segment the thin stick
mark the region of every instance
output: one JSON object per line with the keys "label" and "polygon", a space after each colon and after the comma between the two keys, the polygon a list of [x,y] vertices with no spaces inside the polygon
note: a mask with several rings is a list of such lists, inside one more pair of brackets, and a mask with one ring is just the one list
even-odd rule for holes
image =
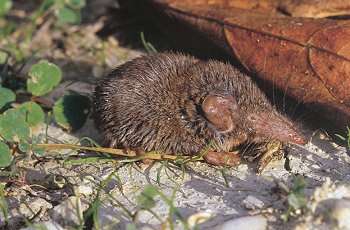
{"label": "thin stick", "polygon": [[[98,152],[102,152],[116,155],[128,157],[135,157],[137,156],[135,152],[136,151],[129,151],[129,154],[124,153],[123,149],[108,148],[96,147],[89,147],[70,144],[38,144],[34,146],[37,147],[44,147],[46,151],[53,150],[71,149],[84,150],[94,151]],[[158,160],[162,159],[177,160],[175,159],[179,157],[174,155],[158,154],[150,153],[146,153],[145,159],[146,158]],[[192,158],[191,156],[184,156],[185,159]],[[204,160],[201,158],[197,160]]]}
{"label": "thin stick", "polygon": [[[100,152],[102,152],[131,158],[133,157],[137,157],[137,155],[135,151],[131,151],[127,154],[122,150],[124,149],[107,148],[99,147],[90,147],[82,146],[71,144],[38,144],[34,146],[37,147],[41,147],[45,148],[46,151],[55,150],[69,149],[84,150]],[[145,158],[157,160],[167,159],[170,160],[174,160],[178,159],[178,156],[174,155],[160,154],[150,152],[145,154]],[[182,156],[182,159],[186,160],[187,159],[193,159],[193,157],[197,157],[199,156]],[[233,152],[229,152],[229,154],[238,154],[238,150]],[[195,159],[199,161],[204,161],[203,157],[198,158]]]}

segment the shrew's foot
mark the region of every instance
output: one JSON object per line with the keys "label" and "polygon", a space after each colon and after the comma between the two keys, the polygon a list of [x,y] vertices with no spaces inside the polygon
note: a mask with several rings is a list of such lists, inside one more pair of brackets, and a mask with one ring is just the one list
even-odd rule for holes
{"label": "shrew's foot", "polygon": [[260,157],[257,168],[258,173],[261,173],[262,171],[271,161],[276,160],[282,160],[284,153],[282,148],[282,144],[281,142],[273,141],[268,143],[267,144],[267,151],[265,151],[261,157]]}
{"label": "shrew's foot", "polygon": [[[129,148],[134,151],[135,151],[136,155],[141,157],[145,155],[145,151],[144,148],[140,147],[131,147],[133,148]],[[142,158],[142,160],[141,160],[143,164],[147,165],[151,165],[154,161],[154,160],[146,158]]]}
{"label": "shrew's foot", "polygon": [[203,157],[206,162],[211,164],[221,166],[225,166],[232,167],[237,165],[241,162],[240,157],[233,153],[219,152],[218,152],[209,151],[205,153]]}
{"label": "shrew's foot", "polygon": [[283,150],[283,146],[281,142],[277,141],[271,141],[269,142],[256,144],[246,149],[242,152],[242,158],[247,160],[251,162],[258,158],[259,158],[258,164],[257,167],[257,173],[261,173],[270,162],[274,160],[280,160],[282,159],[284,154]]}
{"label": "shrew's foot", "polygon": [[[141,157],[145,155],[145,152],[144,148],[140,147],[132,147],[125,143],[123,145],[123,152],[126,154],[130,154],[130,151],[134,151],[137,157],[138,157],[142,156]],[[141,160],[143,164],[149,165],[153,163],[153,160],[151,159],[144,158]]]}

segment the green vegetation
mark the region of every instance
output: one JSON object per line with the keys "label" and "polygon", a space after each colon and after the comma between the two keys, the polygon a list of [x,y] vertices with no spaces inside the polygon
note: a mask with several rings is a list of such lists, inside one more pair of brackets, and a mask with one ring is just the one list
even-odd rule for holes
{"label": "green vegetation", "polygon": [[9,212],[7,204],[5,200],[4,191],[4,185],[0,184],[0,209],[4,216],[5,222],[5,227],[8,227],[8,220]]}
{"label": "green vegetation", "polygon": [[285,222],[288,221],[291,212],[294,211],[298,210],[302,208],[307,204],[308,198],[305,193],[306,188],[306,184],[305,180],[302,177],[299,176],[295,177],[294,185],[294,189],[292,191],[288,191],[287,202],[288,200],[288,207],[286,213],[282,217]]}
{"label": "green vegetation", "polygon": [[[47,101],[44,96],[48,94],[60,84],[63,76],[61,68],[54,61],[38,58],[39,54],[46,48],[32,49],[31,42],[36,34],[39,24],[49,16],[54,19],[55,30],[62,30],[69,36],[76,36],[65,29],[64,25],[68,23],[76,24],[81,22],[81,10],[85,5],[85,0],[43,0],[39,7],[31,13],[27,21],[18,22],[8,15],[13,4],[12,0],[2,0],[0,4],[0,35],[4,38],[0,43],[0,158],[1,176],[6,178],[10,181],[22,181],[17,179],[20,175],[21,168],[16,165],[19,161],[28,161],[29,153],[33,153],[38,157],[45,157],[48,150],[45,145],[41,143],[41,139],[31,133],[32,128],[51,122],[51,114],[55,118],[55,122],[60,126],[69,131],[76,131],[84,124],[90,112],[90,100],[87,96],[74,93],[58,98],[54,103]],[[79,224],[78,229],[84,229],[90,220],[96,229],[100,229],[97,216],[99,207],[108,200],[111,200],[119,205],[123,211],[121,215],[116,216],[116,220],[114,224],[119,222],[119,218],[123,215],[129,219],[128,229],[136,229],[136,222],[140,212],[148,212],[155,216],[160,222],[164,221],[152,210],[159,201],[165,202],[169,207],[169,215],[167,221],[170,227],[174,230],[174,220],[178,219],[185,229],[189,229],[187,222],[176,208],[173,202],[176,192],[180,190],[180,186],[169,176],[167,171],[169,160],[178,161],[184,175],[185,163],[200,159],[201,155],[195,159],[173,156],[169,158],[163,155],[164,159],[158,171],[158,184],[160,185],[160,177],[163,172],[174,182],[174,191],[170,199],[160,189],[152,185],[146,186],[142,191],[134,197],[137,208],[133,211],[127,209],[125,205],[118,201],[116,197],[109,195],[105,187],[111,179],[115,178],[122,184],[116,170],[97,185],[99,189],[95,197],[90,200],[90,206],[84,213],[83,218],[79,217]],[[77,164],[100,164],[104,162],[117,162],[111,156],[103,153],[105,149],[101,148],[96,142],[88,138],[83,138],[74,144],[67,144],[68,148],[75,150],[81,148],[77,145],[82,141],[88,142],[92,147],[86,147],[86,150],[94,150],[102,152],[102,156],[72,159],[67,156],[62,156],[62,166],[66,167]],[[6,225],[8,222],[9,214],[4,185],[0,184],[0,211],[4,214]],[[118,161],[122,163],[139,161],[146,157],[158,156],[162,150],[156,150],[141,156]],[[141,40],[147,52],[152,53],[158,52],[150,43],[146,41],[143,33],[141,33]],[[24,220],[27,225],[37,229],[45,228],[39,224],[34,224],[29,220]],[[46,144],[48,138],[46,128]]]}
{"label": "green vegetation", "polygon": [[[99,207],[105,203],[115,203],[119,210],[116,214],[115,221],[112,221],[107,229],[111,229],[123,219],[129,221],[127,225],[127,229],[137,229],[136,225],[141,212],[147,212],[155,218],[161,223],[166,224],[171,229],[175,229],[175,221],[178,221],[182,225],[184,229],[190,229],[189,225],[184,217],[180,214],[179,210],[175,207],[174,202],[175,195],[179,190],[178,184],[174,184],[175,186],[171,195],[170,198],[165,195],[160,187],[149,184],[142,188],[135,187],[135,195],[128,198],[137,205],[132,210],[110,193],[110,191],[105,187],[114,179],[120,183],[119,191],[123,194],[123,189],[122,182],[118,174],[118,168],[110,173],[105,179],[98,183],[95,181],[90,181],[98,186],[97,193],[90,201],[89,208],[84,213],[78,229],[84,229],[84,224],[90,222],[95,229],[102,229],[98,219]],[[166,219],[162,218],[153,210],[159,202],[164,202],[168,207],[168,215]],[[130,175],[130,181],[133,181],[132,172]],[[129,170],[133,170],[132,166]],[[141,192],[137,192],[140,190],[141,188]]]}
{"label": "green vegetation", "polygon": [[67,95],[57,100],[53,109],[53,113],[57,123],[68,130],[74,131],[82,127],[90,112],[90,106],[91,102],[90,102],[89,98],[83,95]]}
{"label": "green vegetation", "polygon": [[157,51],[153,45],[149,42],[146,41],[144,34],[144,32],[141,32],[140,35],[141,41],[144,47],[148,54],[152,54],[157,53]]}
{"label": "green vegetation", "polygon": [[346,137],[345,137],[341,135],[337,134],[335,135],[343,141],[346,142],[347,145],[350,150],[350,129],[348,126],[347,128],[347,132]]}
{"label": "green vegetation", "polygon": [[[85,0],[44,0],[38,8],[32,14],[29,22],[23,23],[19,23],[7,16],[13,4],[11,0],[2,0],[0,3],[0,36],[4,38],[0,43],[0,108],[2,112],[0,115],[0,136],[2,139],[0,142],[0,167],[5,167],[9,166],[17,153],[16,148],[18,145],[20,151],[25,152],[29,151],[32,145],[32,150],[39,150],[33,144],[33,138],[30,134],[29,128],[43,124],[45,119],[45,113],[41,103],[43,101],[40,97],[49,93],[61,82],[62,74],[60,67],[47,60],[39,60],[31,67],[26,76],[22,71],[25,65],[36,59],[36,55],[43,50],[31,50],[30,44],[39,21],[45,16],[52,13],[57,17],[57,24],[64,23],[81,23],[81,15],[80,11],[85,5]],[[81,127],[84,123],[90,111],[90,102],[88,97],[80,95],[67,95],[57,101],[58,102],[52,108],[58,124],[69,130],[75,130]],[[77,107],[77,100],[81,101]],[[13,41],[16,36],[17,42]]]}
{"label": "green vegetation", "polygon": [[306,194],[306,181],[300,176],[296,176],[294,179],[294,187],[293,189],[289,188],[286,184],[276,179],[274,179],[270,177],[265,176],[261,176],[262,178],[266,180],[274,183],[283,190],[283,191],[287,193],[287,194],[286,198],[287,208],[285,212],[281,217],[285,223],[289,220],[291,213],[296,212],[300,212],[300,208],[301,210],[307,204],[308,198]]}

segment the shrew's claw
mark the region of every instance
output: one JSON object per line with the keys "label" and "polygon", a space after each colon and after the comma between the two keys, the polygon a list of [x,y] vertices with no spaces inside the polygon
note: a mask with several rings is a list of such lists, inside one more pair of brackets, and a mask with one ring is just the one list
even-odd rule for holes
{"label": "shrew's claw", "polygon": [[283,157],[284,153],[282,149],[283,147],[282,143],[278,141],[271,141],[269,142],[256,144],[251,146],[251,147],[245,149],[242,153],[242,158],[247,160],[251,162],[258,158],[259,158],[258,164],[257,167],[257,173],[261,173],[270,162],[274,160],[281,160]]}
{"label": "shrew's claw", "polygon": [[276,160],[281,160],[283,157],[284,153],[282,149],[282,143],[277,141],[272,141],[268,143],[267,144],[267,151],[263,153],[259,160],[257,168],[258,173],[260,174],[271,161]]}

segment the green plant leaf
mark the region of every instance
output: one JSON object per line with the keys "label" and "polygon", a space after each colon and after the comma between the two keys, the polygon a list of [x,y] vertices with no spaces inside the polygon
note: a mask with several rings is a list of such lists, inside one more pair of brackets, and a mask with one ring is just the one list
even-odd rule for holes
{"label": "green plant leaf", "polygon": [[7,60],[9,56],[6,52],[1,52],[0,50],[0,65],[6,64],[5,63]]}
{"label": "green plant leaf", "polygon": [[11,90],[0,86],[0,109],[4,107],[7,103],[14,101],[16,96],[14,92]]}
{"label": "green plant leaf", "polygon": [[346,141],[346,138],[339,134],[335,134],[337,137],[343,141]]}
{"label": "green plant leaf", "polygon": [[5,187],[4,184],[1,183],[0,186],[0,210],[3,214],[4,218],[5,229],[7,225],[8,226],[9,211],[7,203],[5,199],[5,196],[4,191]]}
{"label": "green plant leaf", "polygon": [[161,186],[161,180],[160,182],[161,178],[160,177],[164,168],[167,166],[168,162],[168,160],[164,160],[161,165],[157,170],[157,183],[160,188]]}
{"label": "green plant leaf", "polygon": [[298,209],[306,205],[307,201],[307,196],[304,194],[302,194],[292,193],[288,195],[288,204],[294,208],[294,209]]}
{"label": "green plant leaf", "polygon": [[[15,22],[11,21],[6,21],[6,23],[4,25],[0,26],[0,34],[1,36],[6,37],[11,33],[15,31],[15,30],[18,26]],[[11,47],[8,47],[11,52],[12,53]],[[8,43],[10,43],[13,41],[8,41]]]}
{"label": "green plant leaf", "polygon": [[21,141],[18,146],[21,151],[24,152],[29,152],[30,150],[30,144],[28,142],[22,141]]}
{"label": "green plant leaf", "polygon": [[133,223],[128,223],[126,227],[126,230],[137,230],[137,226]]}
{"label": "green plant leaf", "polygon": [[157,51],[152,44],[146,41],[145,37],[143,32],[140,33],[141,41],[148,54],[153,54],[157,53]]}
{"label": "green plant leaf", "polygon": [[26,122],[31,126],[36,126],[43,123],[45,118],[44,112],[40,105],[34,102],[26,102],[20,105],[19,111],[23,113],[22,114],[24,117]]}
{"label": "green plant leaf", "polygon": [[70,131],[74,131],[82,127],[86,120],[90,112],[91,103],[89,98],[85,96],[81,95],[66,95],[58,100],[55,104],[53,109],[53,113],[55,117],[56,122],[61,126],[66,129]]}
{"label": "green plant leaf", "polygon": [[136,201],[139,208],[142,209],[150,209],[156,206],[156,202],[154,199],[155,196],[159,194],[159,192],[157,188],[155,186],[151,185],[147,185],[144,189],[139,196],[136,197]]}
{"label": "green plant leaf", "polygon": [[0,144],[0,167],[6,167],[10,165],[13,158],[12,153],[11,155],[11,150],[9,148],[7,144],[1,141]]}
{"label": "green plant leaf", "polygon": [[41,155],[45,155],[47,152],[44,147],[40,147],[34,146],[33,148],[33,152],[36,154]]}
{"label": "green plant leaf", "polygon": [[304,194],[306,189],[306,185],[307,185],[305,180],[300,176],[298,176],[295,178],[294,185],[295,187],[293,192],[296,193],[300,194]]}
{"label": "green plant leaf", "polygon": [[62,74],[60,68],[54,64],[49,62],[46,60],[41,60],[41,61],[31,67],[28,74],[30,76],[27,80],[27,87],[29,92],[36,96],[40,96],[49,93],[53,88],[54,87],[58,85],[61,80],[62,76]]}
{"label": "green plant leaf", "polygon": [[68,6],[69,6],[74,9],[80,9],[86,6],[86,1],[84,0],[67,0],[66,2]]}
{"label": "green plant leaf", "polygon": [[12,1],[10,0],[1,0],[0,3],[0,15],[4,15],[5,14],[11,9],[12,5]]}
{"label": "green plant leaf", "polygon": [[63,5],[65,2],[65,0],[54,0],[55,4],[59,5]]}
{"label": "green plant leaf", "polygon": [[10,109],[1,114],[0,117],[0,134],[5,140],[10,141],[15,141],[17,142],[21,140],[25,140],[29,135],[30,131],[29,130],[29,125],[25,122],[24,117],[23,117],[21,112],[16,109]]}
{"label": "green plant leaf", "polygon": [[58,19],[61,23],[70,23],[79,24],[81,21],[81,14],[79,10],[73,10],[67,7],[63,7],[56,10],[56,15]]}

